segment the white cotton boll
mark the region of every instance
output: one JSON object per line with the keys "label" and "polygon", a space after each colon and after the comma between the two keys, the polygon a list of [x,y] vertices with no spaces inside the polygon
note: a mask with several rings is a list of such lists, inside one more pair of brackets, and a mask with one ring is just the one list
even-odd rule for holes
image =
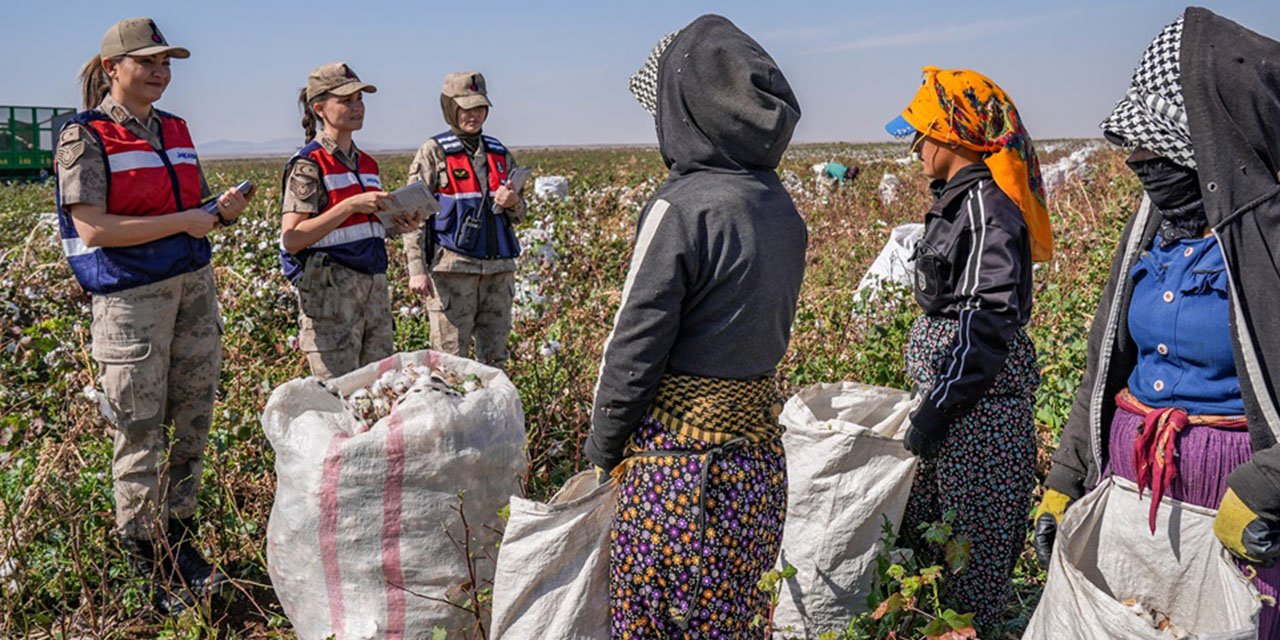
{"label": "white cotton boll", "polygon": [[885,172],[878,186],[878,190],[881,198],[882,204],[886,206],[890,205],[897,200],[897,190],[901,181],[895,174]]}

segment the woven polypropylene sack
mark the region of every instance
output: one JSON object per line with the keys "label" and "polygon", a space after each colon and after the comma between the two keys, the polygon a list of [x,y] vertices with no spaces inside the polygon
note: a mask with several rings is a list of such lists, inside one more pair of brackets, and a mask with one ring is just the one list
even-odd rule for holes
{"label": "woven polypropylene sack", "polygon": [[788,505],[780,562],[797,568],[796,576],[784,582],[773,622],[781,637],[816,637],[820,632],[843,630],[851,617],[864,610],[876,567],[875,558],[881,547],[882,527],[886,517],[894,530],[900,525],[914,478],[916,459],[900,442],[907,426],[912,403],[905,391],[846,382],[807,387],[787,402],[780,419],[786,429],[783,438],[787,461]]}
{"label": "woven polypropylene sack", "polygon": [[494,582],[492,637],[496,640],[596,640],[610,636],[609,570],[611,522],[617,502],[617,484],[611,480],[603,485],[599,485],[594,471],[585,471],[574,477],[546,504],[515,497],[511,499],[510,515],[499,554]]}
{"label": "woven polypropylene sack", "polygon": [[[1123,479],[1111,478],[1070,508],[1061,523],[1043,595],[1023,637],[1027,639],[1062,640],[1091,640],[1114,638],[1141,640],[1165,640],[1176,637],[1206,640],[1242,640],[1256,638],[1260,604],[1258,594],[1216,538],[1212,530],[1214,511],[1164,498],[1158,511],[1156,532],[1152,535],[1148,523],[1150,495],[1140,501],[1135,485]],[[1155,627],[1164,617],[1188,636]],[[1159,612],[1155,625],[1146,613]]]}
{"label": "woven polypropylene sack", "polygon": [[[468,360],[429,350],[393,356],[325,383],[313,378],[289,381],[272,392],[261,421],[276,455],[277,489],[267,532],[268,569],[275,592],[299,637],[305,640],[420,637],[438,625],[454,634],[473,624],[467,613],[449,604],[471,580],[460,543],[468,542],[480,586],[490,579],[503,520],[498,512],[519,489],[527,472],[524,421],[518,392],[503,372]],[[460,379],[475,375],[480,387],[468,394],[430,390],[407,394],[388,415],[367,428],[340,397],[369,386],[382,375],[411,364],[445,370]],[[461,500],[471,539],[467,538],[458,509]]]}

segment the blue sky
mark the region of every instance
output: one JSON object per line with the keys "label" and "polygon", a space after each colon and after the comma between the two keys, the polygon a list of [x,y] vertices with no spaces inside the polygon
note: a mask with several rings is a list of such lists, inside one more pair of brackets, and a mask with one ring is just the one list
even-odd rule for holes
{"label": "blue sky", "polygon": [[[198,143],[219,140],[259,141],[300,135],[296,97],[310,68],[341,59],[380,90],[369,98],[366,126],[356,139],[410,149],[443,127],[437,99],[443,74],[472,67],[485,73],[495,107],[486,130],[512,145],[654,143],[652,120],[633,101],[626,88],[628,75],[642,63],[655,40],[703,13],[722,13],[756,38],[776,58],[798,94],[804,114],[796,136],[801,141],[872,141],[886,139],[881,128],[913,95],[922,65],[976,68],[993,78],[1013,96],[1035,138],[1089,136],[1124,89],[1145,45],[1185,5],[1151,0],[1088,2],[694,2],[647,0],[640,2],[408,2],[360,1],[90,2],[71,0],[53,5],[35,2],[7,3],[4,45],[8,60],[0,74],[3,103],[72,106],[78,102],[77,70],[98,49],[103,32],[116,20],[141,14],[155,18],[170,42],[192,49],[192,59],[174,61],[174,79],[159,106],[187,117]],[[1263,34],[1280,38],[1280,1],[1223,0],[1202,4]]]}

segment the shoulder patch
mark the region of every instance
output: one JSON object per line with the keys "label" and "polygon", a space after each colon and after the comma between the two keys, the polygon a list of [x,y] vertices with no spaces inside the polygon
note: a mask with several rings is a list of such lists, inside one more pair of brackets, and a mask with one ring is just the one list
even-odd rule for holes
{"label": "shoulder patch", "polygon": [[85,141],[81,140],[77,137],[74,141],[63,141],[59,146],[57,153],[57,161],[60,167],[64,169],[70,169],[79,158],[83,155],[85,148]]}
{"label": "shoulder patch", "polygon": [[79,140],[82,138],[82,126],[70,125],[63,128],[59,140],[63,143]]}
{"label": "shoulder patch", "polygon": [[319,167],[312,162],[300,161],[296,163],[294,170],[295,175],[299,175],[312,178],[318,178],[320,174]]}
{"label": "shoulder patch", "polygon": [[312,163],[299,161],[294,166],[288,181],[289,193],[298,200],[307,201],[314,197],[318,190],[320,173],[318,166]]}

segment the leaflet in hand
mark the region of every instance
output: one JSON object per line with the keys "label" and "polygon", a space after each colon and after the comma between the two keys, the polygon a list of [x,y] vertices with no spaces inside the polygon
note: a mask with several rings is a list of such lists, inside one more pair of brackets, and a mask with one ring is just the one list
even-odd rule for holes
{"label": "leaflet in hand", "polygon": [[529,179],[532,174],[532,169],[528,167],[517,167],[511,171],[506,184],[509,189],[521,194]]}
{"label": "leaflet in hand", "polygon": [[390,209],[377,212],[377,216],[386,229],[394,226],[394,221],[397,216],[419,210],[428,218],[441,210],[441,206],[424,182],[416,181],[391,193],[394,203]]}

